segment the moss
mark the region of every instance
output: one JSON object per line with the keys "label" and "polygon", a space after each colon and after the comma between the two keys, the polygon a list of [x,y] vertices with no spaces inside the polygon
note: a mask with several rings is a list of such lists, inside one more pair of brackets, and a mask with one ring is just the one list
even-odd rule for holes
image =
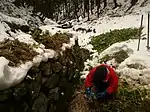
{"label": "moss", "polygon": [[134,28],[135,29],[129,28],[127,29],[115,30],[108,32],[104,34],[102,34],[98,36],[93,37],[91,41],[92,46],[93,44],[94,49],[98,51],[99,52],[101,52],[113,44],[117,42],[120,42],[128,40],[132,38],[137,38],[138,30],[140,29]]}
{"label": "moss", "polygon": [[100,59],[100,63],[105,62],[109,60],[113,59],[113,57],[107,54],[108,55],[106,55],[102,58]]}
{"label": "moss", "polygon": [[34,56],[38,55],[38,53],[33,50],[30,45],[27,44],[22,42],[19,42],[17,39],[12,41],[13,40],[6,39],[8,40],[4,40],[6,41],[0,43],[0,56],[2,56],[9,60],[10,61],[9,64],[11,66],[17,66],[22,63],[25,63],[26,61],[30,61],[32,60]]}
{"label": "moss", "polygon": [[125,59],[129,57],[126,51],[122,50],[121,50],[117,52],[116,52],[112,55],[108,55],[108,54],[104,56],[104,57],[100,59],[100,63],[113,59],[115,59],[115,61],[119,64],[125,60]]}
{"label": "moss", "polygon": [[132,63],[134,64],[128,64],[126,65],[130,68],[138,69],[142,70],[142,69],[146,68],[146,67],[142,65],[137,63]]}
{"label": "moss", "polygon": [[125,59],[129,57],[127,53],[128,52],[123,51],[125,50],[120,50],[120,51],[113,54],[113,58],[114,57],[116,62],[119,63],[123,62]]}
{"label": "moss", "polygon": [[36,30],[32,33],[32,37],[35,38],[33,39],[39,43],[43,43],[41,44],[45,45],[46,49],[50,49],[59,50],[62,46],[63,43],[68,43],[70,39],[72,36],[71,34],[63,33],[56,33],[55,35],[51,36],[49,32],[47,31],[43,34],[41,36],[41,30],[39,29],[34,29]]}

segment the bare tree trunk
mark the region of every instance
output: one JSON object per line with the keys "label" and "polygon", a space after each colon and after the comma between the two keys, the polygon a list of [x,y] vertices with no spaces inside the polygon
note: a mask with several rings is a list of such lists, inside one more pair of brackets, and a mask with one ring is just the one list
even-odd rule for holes
{"label": "bare tree trunk", "polygon": [[77,0],[73,2],[75,7],[75,13],[76,19],[80,19],[78,17],[78,0]]}
{"label": "bare tree trunk", "polygon": [[104,0],[104,9],[107,5],[107,0]]}
{"label": "bare tree trunk", "polygon": [[70,1],[70,0],[68,2],[68,14],[67,14],[69,18],[70,8],[71,10]]}
{"label": "bare tree trunk", "polygon": [[97,10],[97,16],[99,19],[99,14],[100,4],[100,0],[96,0]]}
{"label": "bare tree trunk", "polygon": [[66,17],[68,17],[68,6],[67,5],[68,1],[67,0],[63,1],[66,3],[64,3],[65,5],[65,9]]}
{"label": "bare tree trunk", "polygon": [[87,9],[86,6],[86,0],[84,0],[84,17],[85,19],[86,9]]}
{"label": "bare tree trunk", "polygon": [[88,18],[88,22],[90,20],[89,13],[89,0],[87,0],[87,8]]}
{"label": "bare tree trunk", "polygon": [[94,2],[95,1],[91,0],[91,14],[93,14],[93,11],[92,11],[94,8]]}

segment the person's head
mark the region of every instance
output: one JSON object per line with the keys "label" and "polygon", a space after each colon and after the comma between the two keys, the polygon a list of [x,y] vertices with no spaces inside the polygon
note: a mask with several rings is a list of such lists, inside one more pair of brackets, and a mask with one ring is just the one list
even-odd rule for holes
{"label": "person's head", "polygon": [[106,82],[105,81],[108,76],[106,75],[108,75],[108,71],[106,67],[104,66],[101,66],[97,67],[95,72],[94,75],[94,79],[93,80],[95,85],[97,86],[101,84],[102,82]]}

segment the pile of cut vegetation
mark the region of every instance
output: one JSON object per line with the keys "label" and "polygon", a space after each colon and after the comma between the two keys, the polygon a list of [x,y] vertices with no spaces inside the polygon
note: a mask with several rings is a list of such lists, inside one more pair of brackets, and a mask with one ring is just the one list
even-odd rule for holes
{"label": "pile of cut vegetation", "polygon": [[37,42],[42,44],[45,45],[45,48],[48,49],[58,50],[62,47],[63,43],[69,43],[70,39],[72,36],[71,34],[63,33],[56,33],[55,35],[51,35],[47,30],[44,34],[41,35],[41,33],[40,29],[36,29],[32,34],[32,38],[33,37],[36,42],[37,40]]}
{"label": "pile of cut vegetation", "polygon": [[25,43],[21,42],[18,40],[17,39],[13,40],[5,39],[7,40],[5,40],[2,42],[0,42],[0,56],[2,56],[9,60],[10,61],[9,64],[11,66],[17,66],[28,61],[32,61],[33,57],[39,54],[33,50],[31,46]]}

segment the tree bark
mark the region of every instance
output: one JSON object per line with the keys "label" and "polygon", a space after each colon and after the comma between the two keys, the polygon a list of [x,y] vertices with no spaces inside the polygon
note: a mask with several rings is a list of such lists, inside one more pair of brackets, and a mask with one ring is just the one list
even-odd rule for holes
{"label": "tree bark", "polygon": [[90,19],[89,14],[90,16],[89,11],[89,0],[87,0],[87,8],[88,18],[88,22]]}
{"label": "tree bark", "polygon": [[100,4],[100,0],[96,0],[97,10],[97,16],[99,19],[99,14]]}
{"label": "tree bark", "polygon": [[107,5],[107,0],[104,0],[104,9]]}
{"label": "tree bark", "polygon": [[93,11],[92,11],[94,8],[94,2],[95,1],[91,0],[91,14],[93,14]]}

